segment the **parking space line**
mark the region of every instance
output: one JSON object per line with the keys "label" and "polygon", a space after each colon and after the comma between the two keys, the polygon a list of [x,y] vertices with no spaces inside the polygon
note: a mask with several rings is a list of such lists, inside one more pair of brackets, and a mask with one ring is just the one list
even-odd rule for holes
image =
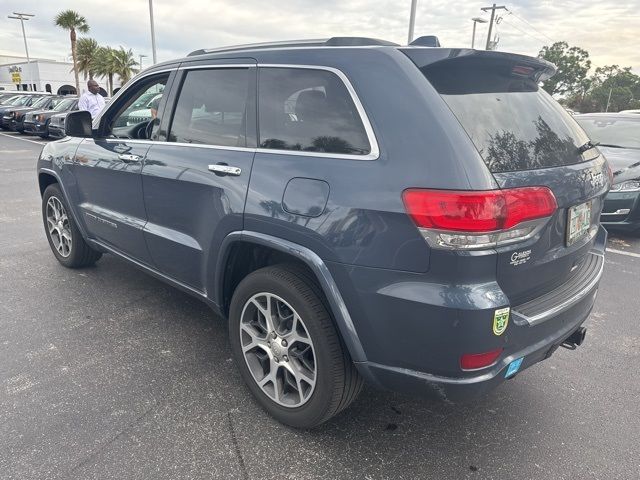
{"label": "parking space line", "polygon": [[637,258],[640,258],[640,254],[638,253],[624,251],[615,249],[607,248],[606,251],[611,253],[624,255],[633,257]]}
{"label": "parking space line", "polygon": [[16,139],[32,143],[40,145],[44,145],[48,142],[31,140],[26,138],[22,138],[17,136],[11,135],[4,133],[0,132],[0,135],[10,138]]}

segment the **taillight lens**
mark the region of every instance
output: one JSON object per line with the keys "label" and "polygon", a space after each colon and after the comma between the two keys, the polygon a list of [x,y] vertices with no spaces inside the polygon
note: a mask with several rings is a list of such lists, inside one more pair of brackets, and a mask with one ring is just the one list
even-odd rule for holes
{"label": "taillight lens", "polygon": [[431,245],[447,248],[485,248],[513,242],[528,238],[534,234],[537,226],[545,222],[536,220],[549,218],[557,208],[555,197],[548,187],[523,187],[501,190],[479,191],[449,191],[443,190],[409,189],[403,192],[403,200],[407,212]]}
{"label": "taillight lens", "polygon": [[473,354],[465,354],[460,357],[460,367],[464,370],[474,370],[488,367],[494,364],[502,352],[504,348],[499,348],[488,352]]}

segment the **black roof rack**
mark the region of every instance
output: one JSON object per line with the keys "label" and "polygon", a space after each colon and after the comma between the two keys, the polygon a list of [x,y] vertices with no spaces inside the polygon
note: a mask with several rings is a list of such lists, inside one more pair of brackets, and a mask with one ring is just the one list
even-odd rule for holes
{"label": "black roof rack", "polygon": [[274,48],[308,47],[335,46],[397,46],[399,45],[385,40],[363,37],[334,37],[327,39],[321,39],[299,40],[249,44],[208,49],[199,49],[188,54],[189,57],[211,53],[233,52],[234,51]]}

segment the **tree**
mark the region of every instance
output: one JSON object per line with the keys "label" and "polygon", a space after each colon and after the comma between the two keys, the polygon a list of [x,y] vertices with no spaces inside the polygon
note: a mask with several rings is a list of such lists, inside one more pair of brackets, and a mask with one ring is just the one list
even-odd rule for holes
{"label": "tree", "polygon": [[556,42],[552,45],[543,47],[538,56],[556,65],[557,69],[557,73],[549,79],[544,82],[543,87],[549,94],[567,95],[576,94],[583,87],[583,83],[591,66],[588,52],[578,47],[569,47],[568,42]]}
{"label": "tree", "polygon": [[84,80],[91,79],[93,79],[96,74],[96,63],[99,47],[97,41],[91,38],[80,38],[77,42],[77,64],[78,72],[83,74]]}
{"label": "tree", "polygon": [[115,50],[107,46],[99,47],[96,55],[95,66],[95,74],[101,76],[107,77],[107,83],[109,96],[112,96],[113,86],[113,76],[117,73],[116,68],[116,63],[114,57]]}
{"label": "tree", "polygon": [[568,106],[581,112],[610,111],[616,112],[621,110],[640,107],[640,77],[632,72],[630,67],[621,68],[617,65],[612,65],[596,68],[594,73],[588,80],[588,89],[583,95],[574,95],[568,98],[566,102]]}
{"label": "tree", "polygon": [[78,94],[80,93],[76,46],[77,36],[76,32],[87,33],[89,30],[89,26],[87,23],[86,18],[80,15],[76,12],[72,10],[66,10],[59,13],[55,18],[55,25],[70,32],[71,49],[76,88]]}
{"label": "tree", "polygon": [[134,73],[137,73],[138,69],[133,68],[139,64],[136,61],[131,49],[126,50],[122,46],[117,50],[113,50],[113,54],[114,71],[119,77],[122,85],[123,85],[130,80]]}

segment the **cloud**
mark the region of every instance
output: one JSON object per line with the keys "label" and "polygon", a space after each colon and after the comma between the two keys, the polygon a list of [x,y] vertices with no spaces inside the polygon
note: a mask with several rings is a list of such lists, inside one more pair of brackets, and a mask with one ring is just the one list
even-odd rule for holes
{"label": "cloud", "polygon": [[[410,0],[277,0],[270,2],[247,0],[242,2],[201,0],[153,0],[159,61],[180,57],[195,49],[235,44],[292,39],[355,35],[383,38],[400,43],[406,42]],[[498,50],[536,55],[542,46],[554,40],[563,40],[589,50],[594,66],[614,64],[633,67],[640,74],[640,51],[637,38],[640,27],[638,0],[603,1],[551,0],[520,0],[506,4],[514,14],[499,12],[501,19],[495,31],[499,39]],[[4,11],[25,11],[37,15],[26,24],[31,55],[62,60],[70,54],[68,34],[53,25],[53,18],[58,11],[70,8],[85,16],[91,28],[89,35],[102,44],[131,48],[135,54],[151,54],[147,0],[69,0],[58,2],[43,2],[39,0],[3,0]],[[478,16],[489,17],[479,9],[489,3],[464,1],[456,4],[442,0],[418,0],[415,35],[436,34],[445,46],[470,46],[472,26],[471,18]],[[19,23],[4,16],[0,20],[0,53],[23,55],[23,47]],[[486,38],[487,25],[479,24],[476,45],[483,46]]]}

